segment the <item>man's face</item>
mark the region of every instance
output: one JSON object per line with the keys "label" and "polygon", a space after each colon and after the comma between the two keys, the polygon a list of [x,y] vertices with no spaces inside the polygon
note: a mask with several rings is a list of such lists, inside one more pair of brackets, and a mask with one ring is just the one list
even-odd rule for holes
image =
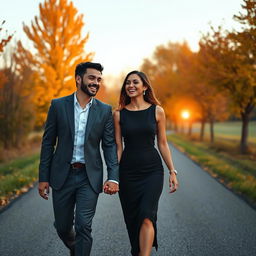
{"label": "man's face", "polygon": [[102,76],[101,72],[95,69],[90,68],[89,67],[81,80],[80,78],[80,89],[86,94],[91,97],[96,95],[100,87],[100,84],[102,80]]}

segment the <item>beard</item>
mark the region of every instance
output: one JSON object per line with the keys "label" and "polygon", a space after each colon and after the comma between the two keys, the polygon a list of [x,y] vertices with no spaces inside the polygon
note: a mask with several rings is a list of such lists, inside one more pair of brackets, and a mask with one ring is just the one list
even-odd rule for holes
{"label": "beard", "polygon": [[[100,86],[97,84],[85,84],[82,79],[81,86],[81,90],[86,94],[91,97],[95,96],[96,95],[98,91]],[[96,90],[95,92],[91,92],[89,89],[89,88],[93,88],[93,86]]]}

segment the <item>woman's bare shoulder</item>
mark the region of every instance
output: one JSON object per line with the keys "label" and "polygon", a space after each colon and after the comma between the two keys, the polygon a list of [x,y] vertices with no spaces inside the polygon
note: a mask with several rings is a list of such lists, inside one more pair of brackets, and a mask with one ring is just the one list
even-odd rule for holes
{"label": "woman's bare shoulder", "polygon": [[119,121],[120,117],[120,109],[115,109],[113,113],[113,117],[114,119],[118,119]]}
{"label": "woman's bare shoulder", "polygon": [[165,115],[164,109],[159,105],[156,105],[156,110],[157,114],[161,115]]}

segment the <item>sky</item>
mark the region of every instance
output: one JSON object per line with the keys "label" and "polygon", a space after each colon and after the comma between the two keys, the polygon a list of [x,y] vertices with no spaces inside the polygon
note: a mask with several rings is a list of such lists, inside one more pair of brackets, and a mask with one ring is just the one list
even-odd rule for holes
{"label": "sky", "polygon": [[[187,41],[192,50],[198,50],[198,42],[202,33],[209,31],[209,22],[215,26],[223,24],[225,28],[229,29],[238,27],[238,23],[233,20],[233,15],[238,13],[241,9],[242,0],[99,0],[95,1],[91,0],[73,0],[74,5],[78,9],[79,13],[83,13],[85,25],[83,29],[83,34],[90,33],[89,43],[85,45],[85,50],[95,52],[94,61],[102,63],[104,67],[104,75],[110,79],[140,67],[144,58],[150,58],[158,45],[165,45],[169,42],[178,42]],[[34,18],[34,16],[39,14],[39,3],[45,0],[0,0],[1,4],[1,20],[6,20],[4,27],[10,33],[15,32],[15,39],[21,39],[24,45],[29,45],[29,41],[26,37],[22,29],[22,23],[29,25]]]}

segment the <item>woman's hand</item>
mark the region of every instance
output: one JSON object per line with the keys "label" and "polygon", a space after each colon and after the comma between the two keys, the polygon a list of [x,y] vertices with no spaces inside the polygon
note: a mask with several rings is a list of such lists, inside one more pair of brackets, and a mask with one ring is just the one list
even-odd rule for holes
{"label": "woman's hand", "polygon": [[170,192],[171,193],[175,192],[178,188],[179,184],[177,179],[177,175],[173,172],[171,172],[169,176],[169,180]]}

